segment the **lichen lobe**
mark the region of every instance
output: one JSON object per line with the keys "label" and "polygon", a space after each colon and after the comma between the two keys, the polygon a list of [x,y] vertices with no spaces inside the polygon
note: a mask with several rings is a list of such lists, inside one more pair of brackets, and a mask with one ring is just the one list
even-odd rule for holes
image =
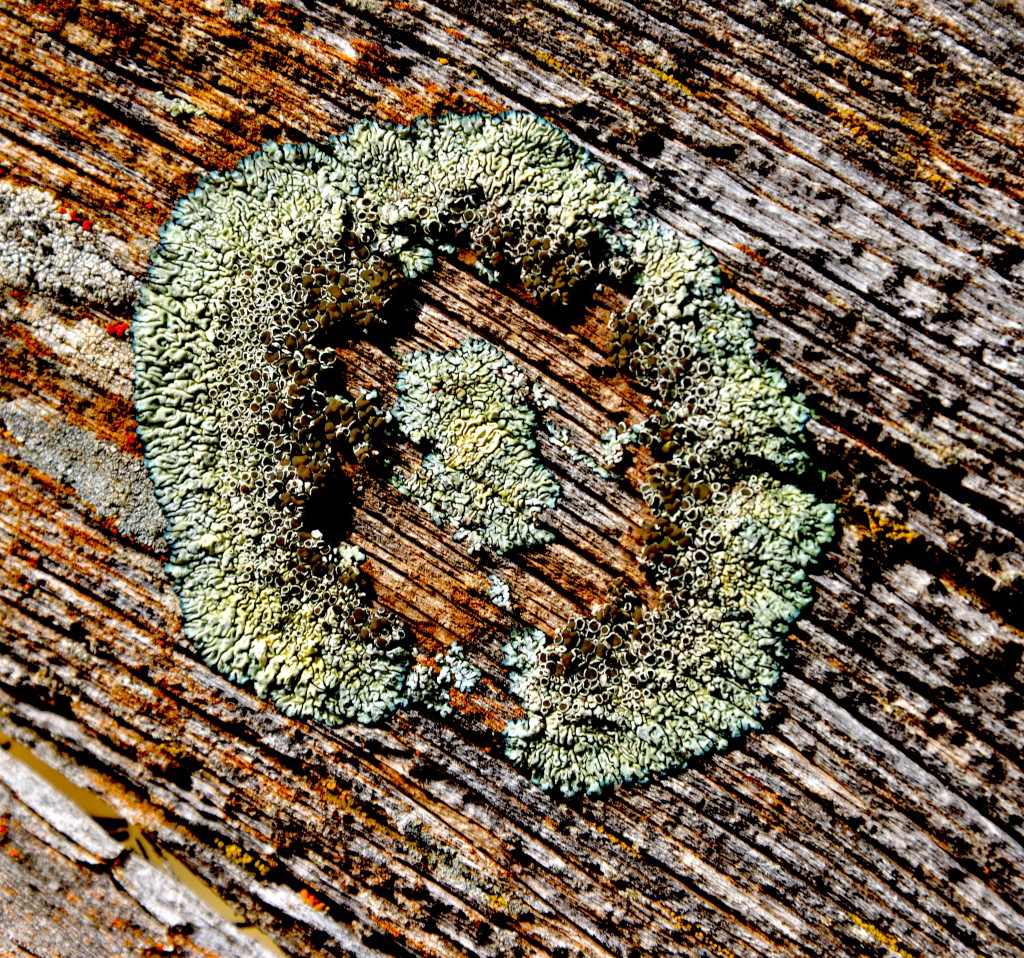
{"label": "lichen lobe", "polygon": [[424,456],[421,467],[399,481],[399,488],[423,506],[437,523],[455,527],[455,540],[466,540],[471,552],[486,546],[499,553],[550,542],[554,535],[536,522],[541,511],[554,508],[561,488],[552,474],[534,454],[536,417],[529,403],[530,391],[525,377],[498,348],[482,340],[468,340],[456,350],[416,352],[406,356],[397,384],[401,399],[394,413],[402,431],[415,442],[427,441],[432,449]]}

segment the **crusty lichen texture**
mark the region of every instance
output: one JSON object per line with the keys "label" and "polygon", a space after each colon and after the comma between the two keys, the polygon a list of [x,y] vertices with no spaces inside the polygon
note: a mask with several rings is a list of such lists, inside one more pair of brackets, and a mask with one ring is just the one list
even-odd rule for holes
{"label": "crusty lichen texture", "polygon": [[409,703],[419,703],[445,717],[452,713],[451,689],[467,694],[476,686],[481,676],[481,671],[466,659],[462,646],[455,641],[445,651],[434,656],[431,664],[418,663],[412,666],[406,684],[406,696]]}
{"label": "crusty lichen texture", "polygon": [[812,596],[805,568],[833,534],[834,509],[789,481],[808,470],[807,454],[798,441],[809,413],[802,400],[787,393],[782,373],[757,361],[748,317],[721,288],[721,275],[712,255],[699,244],[643,220],[632,223],[628,257],[639,273],[632,301],[611,325],[611,360],[649,391],[657,415],[609,440],[618,450],[643,441],[656,459],[640,491],[652,513],[641,555],[661,595],[653,609],[627,590],[611,597],[591,618],[577,617],[553,637],[526,629],[506,645],[506,664],[513,668],[512,690],[528,713],[507,727],[507,752],[530,769],[538,784],[571,794],[676,768],[758,724],[761,705],[778,675],[783,632]]}
{"label": "crusty lichen texture", "polygon": [[138,280],[112,263],[107,238],[92,230],[90,221],[74,218],[51,195],[31,187],[19,187],[8,181],[0,181],[0,287],[31,289],[51,297],[64,296],[78,300],[119,305],[129,304],[138,293]]}
{"label": "crusty lichen texture", "polygon": [[414,352],[405,356],[397,387],[401,397],[393,413],[402,431],[415,442],[431,446],[418,469],[398,481],[399,488],[420,504],[437,524],[453,526],[455,540],[466,540],[471,552],[487,546],[499,553],[552,541],[553,535],[535,521],[542,510],[555,508],[560,488],[553,475],[534,455],[536,416],[529,402],[531,392],[524,373],[515,367],[498,348],[482,340],[468,340],[455,350]]}
{"label": "crusty lichen texture", "polygon": [[[517,281],[544,304],[569,304],[581,283],[604,280],[635,289],[630,305],[612,322],[610,361],[649,391],[653,415],[606,438],[609,469],[631,445],[648,444],[656,460],[640,490],[652,513],[642,556],[660,596],[651,608],[623,589],[551,637],[525,627],[506,646],[512,689],[526,714],[507,728],[507,750],[539,784],[571,795],[675,768],[757,723],[765,692],[777,678],[781,635],[811,595],[804,569],[831,535],[833,511],[795,483],[808,466],[800,438],[808,409],[786,390],[782,375],[756,361],[748,318],[720,288],[720,273],[707,250],[637,214],[635,192],[550,124],[525,113],[420,121],[406,128],[365,122],[324,147],[269,144],[232,171],[212,174],[179,204],[162,237],[134,325],[140,434],[165,513],[188,635],[208,661],[237,679],[249,679],[287,711],[333,722],[376,720],[412,697],[424,699],[428,665],[409,676],[410,646],[402,625],[369,603],[359,578],[360,553],[318,525],[324,502],[341,511],[337,481],[342,456],[356,469],[369,462],[390,419],[371,393],[351,399],[326,388],[339,345],[385,315],[396,289],[431,268],[436,256],[465,250],[487,281]],[[394,419],[406,434],[431,446],[420,472],[401,478],[411,495],[479,548],[535,547],[546,538],[536,516],[556,503],[557,485],[532,448],[536,418],[521,374],[494,344],[471,340],[451,352],[407,355]]]}

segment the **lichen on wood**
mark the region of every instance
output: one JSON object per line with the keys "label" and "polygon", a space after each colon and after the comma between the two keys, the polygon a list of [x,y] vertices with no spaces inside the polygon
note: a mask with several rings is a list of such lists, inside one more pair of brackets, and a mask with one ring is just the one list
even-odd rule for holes
{"label": "lichen on wood", "polygon": [[[804,569],[832,534],[832,509],[787,481],[807,466],[798,438],[809,412],[780,375],[755,360],[748,318],[720,288],[720,276],[710,252],[638,215],[636,194],[551,125],[524,113],[420,121],[406,128],[364,123],[325,148],[268,145],[233,171],[212,175],[179,204],[154,256],[134,328],[141,433],[174,550],[169,566],[182,598],[187,633],[208,660],[237,680],[250,680],[289,712],[333,722],[377,720],[403,703],[408,652],[404,629],[367,602],[357,574],[362,553],[323,534],[316,504],[338,491],[337,439],[346,440],[364,464],[375,431],[390,418],[364,396],[353,402],[320,385],[338,362],[336,347],[382,319],[400,285],[428,271],[437,256],[467,248],[484,279],[519,281],[539,302],[566,307],[579,287],[601,280],[636,286],[629,305],[613,322],[610,358],[651,393],[656,414],[642,430],[657,459],[641,489],[653,515],[642,553],[659,593],[654,609],[628,591],[602,605],[600,621],[576,618],[548,642],[537,632],[519,632],[507,648],[512,690],[528,714],[507,728],[507,749],[541,785],[573,794],[671,769],[757,724],[761,701],[778,674],[779,635],[811,597]],[[557,503],[559,486],[533,452],[537,422],[525,376],[492,343],[471,339],[455,350],[405,356],[393,417],[411,440],[434,443],[418,469],[396,480],[440,524],[451,523],[470,548],[504,552],[553,540],[535,519]]]}
{"label": "lichen on wood", "polygon": [[[241,23],[215,5],[12,2],[1,11],[4,82],[0,87],[2,166],[14,183],[42,188],[105,229],[138,277],[159,226],[204,170],[230,168],[269,138],[318,139],[367,116],[404,123],[425,112],[525,109],[547,117],[632,182],[661,222],[712,247],[767,353],[818,413],[806,429],[844,516],[842,533],[813,577],[817,596],[786,637],[791,658],[766,707],[765,729],[671,777],[566,802],[533,787],[502,758],[500,730],[516,709],[505,697],[499,634],[510,626],[471,556],[390,487],[368,485],[351,530],[384,606],[402,615],[434,653],[463,635],[488,697],[451,695],[452,716],[400,711],[378,727],[328,727],[291,718],[201,664],[181,634],[180,611],[157,553],[124,534],[8,435],[0,435],[0,726],[156,835],[294,954],[411,953],[498,956],[515,945],[528,955],[845,956],[897,948],[910,954],[1016,956],[1024,943],[1021,738],[1021,435],[1020,154],[1019,17],[1011,5],[793,5],[609,4],[255,4]],[[418,284],[401,350],[451,349],[468,336],[496,342],[560,403],[549,415],[601,466],[600,435],[631,431],[648,413],[624,376],[600,374],[607,317],[626,301],[601,291],[573,323],[559,323],[516,288],[506,294],[478,282],[465,261],[439,263]],[[0,303],[1,397],[37,418],[86,430],[129,457],[131,353],[117,337],[127,312],[24,289]],[[622,491],[540,433],[538,446],[564,490],[548,548],[492,562],[524,615],[552,635],[632,573],[644,514]],[[370,342],[346,353],[359,394],[369,379],[389,406],[398,361]],[[155,90],[179,91],[204,107],[206,118],[176,122],[154,106]],[[273,865],[271,882],[227,860],[230,845]],[[431,847],[411,850],[396,823],[424,820]],[[30,929],[49,914],[38,900],[24,899]],[[156,748],[170,742],[187,750],[172,766]],[[61,904],[87,918],[96,899]],[[635,479],[647,453],[640,445],[626,474]]]}

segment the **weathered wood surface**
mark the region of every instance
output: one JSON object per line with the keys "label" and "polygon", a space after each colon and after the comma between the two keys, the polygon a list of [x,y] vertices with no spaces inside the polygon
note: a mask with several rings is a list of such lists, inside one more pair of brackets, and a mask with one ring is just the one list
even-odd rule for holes
{"label": "weathered wood surface", "polygon": [[[500,726],[513,711],[500,662],[502,620],[485,600],[481,571],[386,488],[371,489],[357,509],[354,531],[381,601],[404,615],[429,650],[459,637],[486,674],[483,692],[465,697],[451,720],[404,712],[376,728],[329,729],[293,721],[203,667],[181,636],[179,612],[152,541],[156,521],[130,433],[130,349],[104,330],[119,315],[28,295],[6,298],[1,316],[0,729],[94,789],[178,854],[294,954],[408,955],[1018,955],[1024,947],[1022,532],[1022,362],[1024,24],[1015,5],[932,3],[530,3],[172,4],[64,0],[36,5],[8,1],[0,12],[0,163],[15,180],[45,187],[112,233],[120,260],[141,275],[159,224],[204,169],[231,165],[269,136],[321,139],[366,116],[406,121],[423,112],[518,107],[545,114],[629,177],[668,224],[702,237],[720,256],[734,291],[754,310],[761,342],[820,414],[810,427],[831,496],[843,505],[842,532],[815,577],[818,596],[791,636],[792,659],[767,711],[767,729],[682,773],[595,799],[559,800],[536,790],[502,757]],[[622,381],[590,369],[601,345],[601,301],[571,329],[534,315],[520,297],[487,289],[453,264],[420,288],[403,341],[451,344],[465,328],[502,342],[549,385],[584,438],[599,434],[607,411],[643,403]],[[639,576],[629,558],[642,512],[634,497],[584,474],[546,447],[567,490],[559,543],[506,574],[533,597],[523,613],[549,628],[592,601],[616,572]],[[394,366],[385,348],[355,349],[351,368],[387,386]],[[188,97],[207,115],[175,121],[160,109],[157,92]]]}
{"label": "weathered wood surface", "polygon": [[180,886],[176,877],[126,849],[71,800],[20,761],[0,752],[0,900],[4,922],[4,954],[24,958],[60,958],[82,954],[144,956],[162,952],[197,958],[213,954],[227,958],[269,958],[269,954]]}

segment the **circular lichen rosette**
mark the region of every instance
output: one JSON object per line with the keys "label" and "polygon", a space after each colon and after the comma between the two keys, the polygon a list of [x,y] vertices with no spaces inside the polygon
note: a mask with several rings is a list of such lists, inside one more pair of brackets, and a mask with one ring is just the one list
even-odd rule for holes
{"label": "circular lichen rosette", "polygon": [[[505,646],[511,689],[525,713],[506,730],[506,749],[540,785],[572,794],[674,768],[756,724],[767,689],[777,679],[781,635],[811,596],[804,569],[832,534],[833,510],[797,484],[808,463],[800,438],[808,412],[801,399],[788,394],[781,374],[756,360],[748,318],[722,290],[715,260],[705,248],[637,214],[635,192],[550,124],[526,113],[448,118],[401,127],[366,122],[322,147],[268,144],[232,171],[213,173],[179,203],[160,238],[133,327],[140,431],[173,548],[169,569],[182,602],[186,634],[210,664],[272,699],[287,712],[334,723],[377,720],[424,687],[425,666],[411,666],[410,641],[402,625],[370,602],[360,580],[361,552],[317,526],[325,507],[350,508],[339,496],[341,463],[372,464],[380,435],[394,426],[437,445],[424,471],[404,488],[438,519],[461,527],[475,548],[501,549],[544,542],[535,514],[557,500],[557,484],[533,454],[531,392],[493,344],[466,344],[450,355],[427,353],[408,359],[395,411],[380,409],[376,394],[338,395],[338,347],[385,317],[394,294],[444,255],[465,250],[487,282],[516,281],[543,303],[568,304],[581,283],[607,280],[634,290],[629,306],[612,321],[610,361],[650,393],[651,417],[606,439],[612,457],[630,445],[648,444],[655,460],[640,490],[652,514],[642,555],[660,598],[651,608],[627,591],[612,595],[592,618],[578,617],[554,636],[523,628]],[[467,690],[474,672],[452,647],[440,669]]]}

